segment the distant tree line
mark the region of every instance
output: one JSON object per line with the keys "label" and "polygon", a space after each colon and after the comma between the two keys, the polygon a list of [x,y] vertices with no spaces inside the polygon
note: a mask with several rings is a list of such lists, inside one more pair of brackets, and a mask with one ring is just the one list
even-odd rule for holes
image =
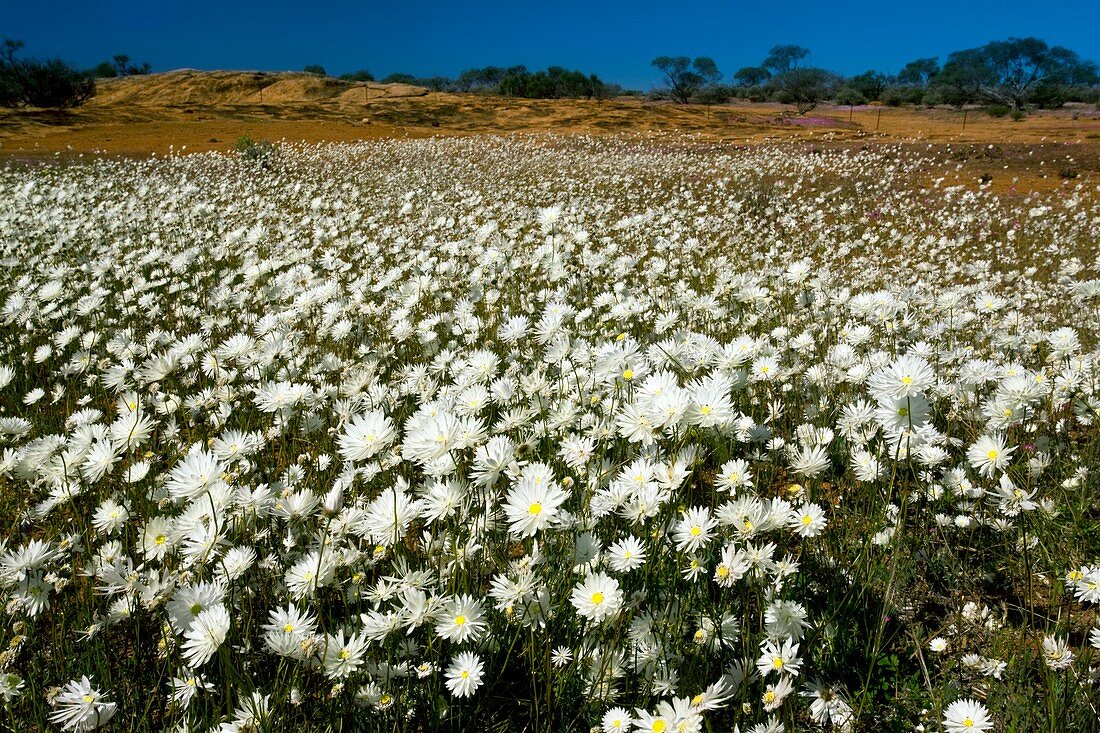
{"label": "distant tree line", "polygon": [[800,114],[807,112],[826,99],[850,105],[878,102],[894,106],[903,104],[950,105],[982,104],[1018,111],[1027,107],[1056,108],[1069,101],[1100,103],[1100,70],[1095,62],[1081,59],[1077,53],[1035,38],[1011,39],[951,53],[941,67],[938,57],[917,59],[905,65],[895,76],[873,70],[847,77],[805,63],[811,51],[798,45],[776,45],[758,66],[743,67],[733,74],[731,85],[723,84],[715,62],[707,57],[656,57],[651,64],[665,75],[655,95],[679,102],[721,102],[736,97],[757,101],[772,101],[795,104]]}
{"label": "distant tree line", "polygon": [[[951,53],[941,66],[938,57],[914,59],[894,75],[872,70],[848,77],[806,64],[810,50],[797,45],[775,45],[759,65],[740,68],[727,84],[712,57],[658,56],[651,64],[662,73],[662,82],[651,96],[679,103],[724,103],[734,98],[795,104],[800,114],[827,100],[849,105],[877,102],[895,106],[903,104],[950,105],[984,104],[1018,114],[1027,107],[1056,108],[1070,101],[1100,104],[1100,69],[1095,62],[1081,58],[1075,51],[1031,38],[1013,38]],[[123,53],[88,70],[80,70],[58,59],[43,61],[19,57],[23,42],[7,39],[0,50],[0,106],[70,107],[83,103],[95,93],[95,79],[151,73],[149,63],[134,64]],[[496,66],[468,69],[455,78],[394,73],[380,79],[380,83],[402,83],[422,86],[434,91],[469,92],[533,99],[572,98],[601,99],[635,93],[601,80],[598,76],[556,66],[534,72],[520,65],[508,67]],[[370,71],[360,70],[339,76],[348,81],[376,81]],[[306,73],[328,76],[324,66],[312,65],[303,68]]]}
{"label": "distant tree line", "polygon": [[[392,73],[378,80],[367,69],[343,74],[337,78],[348,81],[410,84],[424,87],[430,90],[464,93],[475,92],[503,96],[536,99],[573,98],[604,99],[626,93],[619,85],[606,83],[596,75],[556,66],[533,72],[523,65],[506,67],[490,66],[465,70],[456,79],[443,76],[419,77],[405,73]],[[304,68],[307,73],[324,74],[323,66],[311,65]]]}

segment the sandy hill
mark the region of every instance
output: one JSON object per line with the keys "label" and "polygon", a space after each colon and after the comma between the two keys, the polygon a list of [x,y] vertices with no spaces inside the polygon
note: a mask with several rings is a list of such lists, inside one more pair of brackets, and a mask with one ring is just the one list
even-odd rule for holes
{"label": "sandy hill", "polygon": [[412,85],[353,82],[302,73],[282,72],[201,71],[185,69],[162,73],[100,80],[97,84],[97,95],[88,103],[88,107],[130,105],[153,107],[194,106],[213,107],[225,105],[286,105],[328,102],[361,104],[365,100],[395,99],[424,96],[429,90]]}

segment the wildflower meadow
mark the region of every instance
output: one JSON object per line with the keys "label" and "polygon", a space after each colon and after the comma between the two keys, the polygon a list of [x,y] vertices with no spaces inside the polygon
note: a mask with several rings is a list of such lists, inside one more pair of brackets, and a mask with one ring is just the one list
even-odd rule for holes
{"label": "wildflower meadow", "polygon": [[661,136],[531,136],[272,145],[256,156],[207,154],[4,163],[0,183],[0,728],[15,731],[600,731],[607,733],[858,731],[1085,731],[1100,728],[1100,487],[1100,188],[1083,178],[1024,195],[961,177],[952,156],[915,146],[737,146]]}

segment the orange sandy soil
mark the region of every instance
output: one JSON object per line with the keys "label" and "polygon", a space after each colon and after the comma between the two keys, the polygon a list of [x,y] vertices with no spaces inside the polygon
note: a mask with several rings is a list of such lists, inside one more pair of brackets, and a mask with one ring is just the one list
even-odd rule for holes
{"label": "orange sandy soil", "polygon": [[801,118],[782,105],[738,103],[717,106],[677,105],[632,99],[599,102],[584,100],[530,100],[428,92],[412,86],[352,83],[298,74],[181,71],[100,82],[96,97],[77,110],[0,110],[0,160],[78,154],[139,155],[232,150],[238,137],[247,134],[254,139],[318,142],[447,135],[540,133],[581,134],[639,134],[697,144],[791,143],[824,147],[890,144],[926,149],[959,162],[959,182],[972,182],[987,174],[995,191],[1022,192],[1081,184],[1091,187],[1100,183],[1100,113],[1090,107],[1038,112],[1020,121],[991,117],[982,109],[971,109],[965,113],[951,109],[821,106]]}

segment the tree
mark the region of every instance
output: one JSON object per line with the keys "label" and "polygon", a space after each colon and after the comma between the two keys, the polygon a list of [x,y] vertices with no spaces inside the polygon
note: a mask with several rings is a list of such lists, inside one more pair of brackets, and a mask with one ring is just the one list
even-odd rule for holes
{"label": "tree", "polygon": [[693,60],[686,56],[671,57],[662,56],[654,59],[651,64],[665,74],[664,91],[677,103],[685,104],[705,86],[715,84],[721,77],[715,62],[710,57],[698,57]]}
{"label": "tree", "polygon": [[772,75],[781,75],[798,68],[799,64],[810,55],[809,49],[796,45],[777,45],[770,50],[767,58],[762,62],[761,66],[770,71]]}
{"label": "tree", "polygon": [[151,73],[151,67],[148,62],[144,62],[140,65],[130,64],[130,57],[125,54],[116,54],[111,61],[103,61],[91,70],[91,74],[98,78],[112,78],[136,75],[144,75]]}
{"label": "tree", "polygon": [[798,114],[802,115],[815,108],[820,101],[827,98],[835,87],[837,80],[835,75],[823,69],[810,67],[796,68],[771,78],[770,85],[779,92],[780,98],[796,105]]}
{"label": "tree", "polygon": [[0,103],[4,106],[27,106],[61,108],[80,105],[95,94],[95,79],[89,74],[78,70],[58,59],[42,61],[17,59],[16,54],[24,47],[21,41],[6,39],[0,52]]}
{"label": "tree", "polygon": [[324,67],[320,65],[312,64],[314,65],[308,65],[303,68],[304,73],[313,75],[322,76],[326,76],[328,75]]}
{"label": "tree", "polygon": [[771,75],[769,70],[761,66],[755,67],[744,67],[738,70],[734,75],[734,80],[739,86],[746,87],[757,87],[767,82]]}
{"label": "tree", "polygon": [[980,47],[953,52],[935,79],[936,84],[949,90],[956,98],[982,99],[993,104],[1009,106],[1018,110],[1023,108],[1038,89],[1042,92],[1041,96],[1049,98],[1073,79],[1088,75],[1090,64],[1081,60],[1075,52],[1063,47],[1051,47],[1039,39],[1031,37],[995,41]]}
{"label": "tree", "polygon": [[881,100],[886,89],[890,82],[890,78],[883,74],[870,70],[847,80],[847,86],[854,90],[867,101]]}
{"label": "tree", "polygon": [[937,57],[928,57],[914,60],[905,65],[899,73],[897,79],[900,84],[912,85],[922,87],[927,86],[940,70]]}

